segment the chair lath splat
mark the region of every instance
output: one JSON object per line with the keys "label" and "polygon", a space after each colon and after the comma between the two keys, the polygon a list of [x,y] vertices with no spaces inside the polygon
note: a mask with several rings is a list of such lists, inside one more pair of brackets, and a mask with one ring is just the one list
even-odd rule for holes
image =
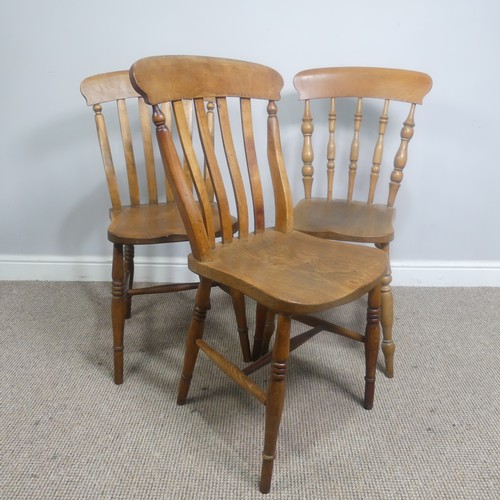
{"label": "chair lath splat", "polygon": [[[264,199],[257,159],[257,150],[254,138],[251,99],[245,95],[234,97],[230,88],[227,94],[210,96],[211,82],[207,81],[203,92],[193,88],[193,98],[189,99],[189,91],[182,99],[193,101],[196,130],[189,134],[181,114],[180,102],[177,98],[177,89],[169,89],[166,85],[164,93],[159,93],[159,86],[148,98],[155,108],[155,120],[160,145],[165,142],[164,158],[173,155],[177,145],[175,134],[179,134],[181,144],[195,188],[197,203],[184,213],[189,225],[189,218],[203,219],[206,231],[204,235],[192,234],[199,240],[199,258],[214,245],[213,226],[209,221],[212,214],[207,204],[215,197],[219,211],[222,243],[230,243],[234,237],[234,222],[230,212],[233,202],[236,207],[238,220],[238,238],[246,238],[251,231],[258,233],[264,231]],[[283,190],[283,175],[278,173],[275,182],[279,200],[276,207],[276,227],[290,229],[289,217],[293,209],[290,190]],[[151,100],[159,96],[166,99],[170,91],[172,96],[175,124],[169,127],[157,106]],[[269,137],[279,145],[276,106],[273,102],[269,107]],[[257,100],[259,95],[279,95],[264,80],[257,92]],[[270,161],[272,171],[284,170],[283,162],[271,154]],[[226,175],[230,175],[232,192],[225,192],[224,179]],[[189,187],[178,179],[172,179],[184,194]],[[242,144],[245,155],[239,156],[236,152],[236,144]],[[199,161],[195,153],[201,149],[204,161]],[[175,151],[176,161],[180,161],[180,151]],[[215,109],[211,103],[211,98],[215,100]],[[274,143],[269,151],[277,149]],[[249,223],[252,217],[253,223],[252,230]],[[208,172],[201,171],[204,166]],[[240,123],[236,123],[238,114]],[[218,128],[220,133],[213,133]]]}
{"label": "chair lath splat", "polygon": [[[82,89],[88,104],[93,106],[101,152],[111,201],[113,209],[119,209],[125,204],[136,206],[143,204],[157,204],[163,201],[174,202],[173,192],[166,179],[160,186],[157,170],[157,161],[153,138],[151,115],[151,109],[131,86],[128,71],[120,71],[91,77],[82,83]],[[114,125],[113,114],[118,117],[119,131],[123,153],[123,161],[115,150],[111,151],[109,134],[113,131],[111,125]],[[192,134],[193,116],[193,104],[191,100],[182,101],[186,117],[187,129]],[[168,128],[172,126],[172,115],[171,102],[161,104]],[[207,106],[214,108],[214,100],[209,98]],[[187,181],[191,183],[191,176],[185,167]],[[120,183],[122,170],[126,180]],[[213,135],[213,119],[209,129]],[[109,133],[107,121],[111,124]],[[188,166],[183,158],[183,165]],[[140,182],[145,179],[145,186]]]}
{"label": "chair lath splat", "polygon": [[139,185],[131,132],[127,108],[124,99],[118,99],[117,104],[123,147],[125,156],[125,160],[128,182],[130,198],[130,203],[133,207],[140,204]]}
{"label": "chair lath splat", "polygon": [[[215,102],[216,113],[213,112],[212,101],[201,98],[193,99],[194,115],[196,119],[197,133],[190,130],[186,118],[186,101],[174,101],[172,105],[175,124],[188,170],[195,190],[206,229],[206,237],[210,247],[214,246],[212,213],[210,203],[214,197],[218,206],[223,243],[230,243],[233,238],[233,223],[230,210],[231,204],[224,184],[225,166],[231,179],[232,193],[238,216],[238,238],[246,238],[250,231],[250,203],[253,210],[253,233],[263,232],[265,226],[263,190],[257,160],[257,154],[252,121],[252,109],[251,100],[247,98],[236,98],[216,97]],[[281,193],[280,198],[286,201],[288,209],[279,211],[276,225],[280,226],[286,210],[291,210],[291,193]],[[245,153],[244,158],[238,158],[235,145],[236,139],[243,144]],[[239,113],[241,128],[230,121],[230,107],[234,113]],[[198,140],[203,154],[203,162],[199,161],[196,153]],[[168,126],[166,118],[162,117],[169,132],[175,147],[172,126]],[[269,107],[272,111],[269,121],[273,121],[276,108],[274,103]],[[220,143],[215,142],[214,126],[221,130],[217,138]],[[276,130],[270,126],[270,137],[276,137]],[[249,193],[245,186],[245,177],[248,181]],[[176,154],[179,162],[182,155]],[[161,124],[159,116],[156,120]],[[285,168],[281,165],[275,168]]]}
{"label": "chair lath splat", "polygon": [[264,200],[255,144],[253,129],[253,125],[250,99],[243,97],[240,101],[242,121],[242,129],[244,145],[252,198],[254,219],[254,232],[258,233],[263,231],[265,227]]}
{"label": "chair lath splat", "polygon": [[158,203],[158,192],[156,172],[151,127],[151,112],[149,107],[145,104],[143,99],[139,97],[139,110],[144,154],[149,203]]}
{"label": "chair lath splat", "polygon": [[[176,101],[172,104],[174,112],[177,129],[180,137],[188,172],[190,173],[190,179],[185,178],[189,189],[193,183],[201,208],[202,214],[211,248],[215,245],[214,228],[214,223],[210,205],[211,198],[207,191],[205,183],[192,142],[192,124],[189,123],[186,114],[186,107],[185,102],[180,101]],[[193,109],[191,103],[190,109]]]}
{"label": "chair lath splat", "polygon": [[219,98],[217,100],[217,106],[222,140],[235,196],[238,218],[239,236],[240,238],[248,236],[248,207],[242,175],[240,169],[233,140],[226,98]]}

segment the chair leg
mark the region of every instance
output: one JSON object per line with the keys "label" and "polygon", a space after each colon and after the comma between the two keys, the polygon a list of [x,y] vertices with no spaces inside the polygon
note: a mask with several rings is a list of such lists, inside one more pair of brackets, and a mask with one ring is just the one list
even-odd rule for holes
{"label": "chair leg", "polygon": [[267,392],[265,416],[265,434],[262,467],[261,472],[260,484],[259,488],[261,493],[268,493],[270,490],[278,433],[284,404],[285,392],[285,381],[287,368],[287,364],[290,348],[290,338],[291,316],[279,314],[278,318],[278,322],[272,355],[271,372],[270,381]]}
{"label": "chair leg", "polygon": [[255,331],[253,347],[252,352],[252,360],[254,361],[260,358],[262,349],[262,339],[265,325],[267,310],[264,306],[257,302],[256,308],[255,325]]}
{"label": "chair leg", "polygon": [[185,403],[189,389],[194,368],[199,350],[196,340],[203,338],[204,324],[207,312],[210,306],[210,295],[212,284],[211,280],[201,277],[195,299],[195,304],[189,329],[186,340],[186,348],[182,373],[178,391],[177,404],[182,405]]}
{"label": "chair leg", "polygon": [[386,273],[382,281],[382,295],[381,318],[381,322],[383,334],[382,350],[385,361],[385,376],[392,379],[394,372],[394,355],[396,347],[393,338],[393,296],[391,284],[392,279],[392,275],[389,257],[389,244],[382,244],[376,246],[385,251],[388,256],[388,265]]}
{"label": "chair leg", "polygon": [[[127,290],[133,288],[134,278],[134,256],[135,252],[134,245],[125,245],[125,271]],[[131,316],[131,306],[132,296],[127,294],[127,304],[126,319],[129,319]]]}
{"label": "chair leg", "polygon": [[121,384],[123,381],[123,350],[124,326],[127,306],[126,293],[123,245],[119,244],[114,244],[113,249],[112,276],[112,315],[113,337],[114,365],[114,380],[115,384]]}
{"label": "chair leg", "polygon": [[373,407],[375,387],[376,368],[380,341],[380,317],[381,295],[381,285],[378,285],[370,291],[368,298],[367,321],[365,333],[365,354],[366,366],[365,385],[364,408],[369,410]]}
{"label": "chair leg", "polygon": [[230,293],[232,299],[233,307],[235,312],[243,359],[244,362],[249,362],[252,360],[250,351],[250,347],[248,333],[248,326],[246,314],[245,298],[244,294],[231,288]]}
{"label": "chair leg", "polygon": [[268,352],[270,340],[275,330],[275,313],[271,311],[259,304],[257,304],[256,313],[256,323],[254,341],[252,352],[252,360],[255,361]]}
{"label": "chair leg", "polygon": [[268,352],[269,348],[270,341],[275,331],[275,320],[276,314],[272,311],[268,310],[266,315],[265,322],[264,330],[262,338],[262,342],[261,357]]}

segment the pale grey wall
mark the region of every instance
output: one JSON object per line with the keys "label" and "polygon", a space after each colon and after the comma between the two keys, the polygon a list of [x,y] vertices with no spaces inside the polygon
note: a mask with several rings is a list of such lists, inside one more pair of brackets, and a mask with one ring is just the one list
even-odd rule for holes
{"label": "pale grey wall", "polygon": [[399,0],[334,1],[330,0],[174,1],[89,0],[78,2],[63,0],[20,0],[0,3],[1,106],[0,161],[2,173],[0,187],[0,255],[69,256],[108,256],[110,248],[105,236],[108,201],[100,165],[91,110],[87,108],[79,92],[79,83],[87,75],[129,67],[136,59],[153,54],[202,54],[251,60],[272,66],[285,78],[282,129],[286,158],[296,194],[300,193],[298,129],[292,122],[300,119],[301,110],[293,95],[292,78],[297,71],[309,67],[336,65],[368,65],[409,68],[427,72],[433,77],[434,87],[417,116],[416,136],[405,180],[398,202],[397,239],[393,247],[394,260],[425,262],[439,260],[481,262],[499,260],[498,198],[500,175],[497,158],[500,76],[498,61],[500,5],[496,0],[423,0],[417,3]]}

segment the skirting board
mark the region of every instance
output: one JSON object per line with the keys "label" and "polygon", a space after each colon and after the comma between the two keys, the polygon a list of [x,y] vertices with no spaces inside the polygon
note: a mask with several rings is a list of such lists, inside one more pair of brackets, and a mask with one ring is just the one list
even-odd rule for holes
{"label": "skirting board", "polygon": [[[500,261],[393,261],[393,286],[433,286],[444,287],[487,286],[500,287]],[[111,260],[101,257],[81,257],[0,255],[0,280],[75,281],[110,281],[111,271]],[[135,257],[135,280],[150,282],[188,282],[196,280],[196,276],[188,270],[184,258],[172,258],[168,259]]]}

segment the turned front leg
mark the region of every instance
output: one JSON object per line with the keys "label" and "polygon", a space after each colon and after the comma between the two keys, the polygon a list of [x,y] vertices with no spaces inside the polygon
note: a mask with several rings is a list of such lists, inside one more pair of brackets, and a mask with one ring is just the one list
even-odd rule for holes
{"label": "turned front leg", "polygon": [[265,435],[262,465],[260,483],[260,489],[261,493],[268,493],[270,489],[273,470],[278,432],[284,405],[285,391],[285,382],[290,345],[290,337],[291,317],[288,315],[278,315],[278,322],[275,341],[273,347],[271,369],[271,375],[267,393],[265,419]]}
{"label": "turned front leg", "polygon": [[374,289],[370,291],[368,298],[367,321],[365,332],[365,355],[366,367],[365,384],[364,409],[372,409],[374,400],[376,369],[380,340],[380,317],[381,295],[381,286],[377,285]]}
{"label": "turned front leg", "polygon": [[185,403],[190,385],[199,350],[196,341],[202,338],[204,329],[204,325],[207,312],[210,306],[210,295],[212,284],[211,280],[201,278],[197,292],[191,321],[186,340],[186,346],[182,373],[178,391],[177,404],[182,405]]}
{"label": "turned front leg", "polygon": [[123,344],[124,332],[124,326],[127,306],[126,301],[126,293],[124,264],[123,245],[114,243],[113,248],[112,277],[112,316],[113,338],[114,364],[114,380],[115,384],[122,384],[123,380],[123,354],[124,348]]}

